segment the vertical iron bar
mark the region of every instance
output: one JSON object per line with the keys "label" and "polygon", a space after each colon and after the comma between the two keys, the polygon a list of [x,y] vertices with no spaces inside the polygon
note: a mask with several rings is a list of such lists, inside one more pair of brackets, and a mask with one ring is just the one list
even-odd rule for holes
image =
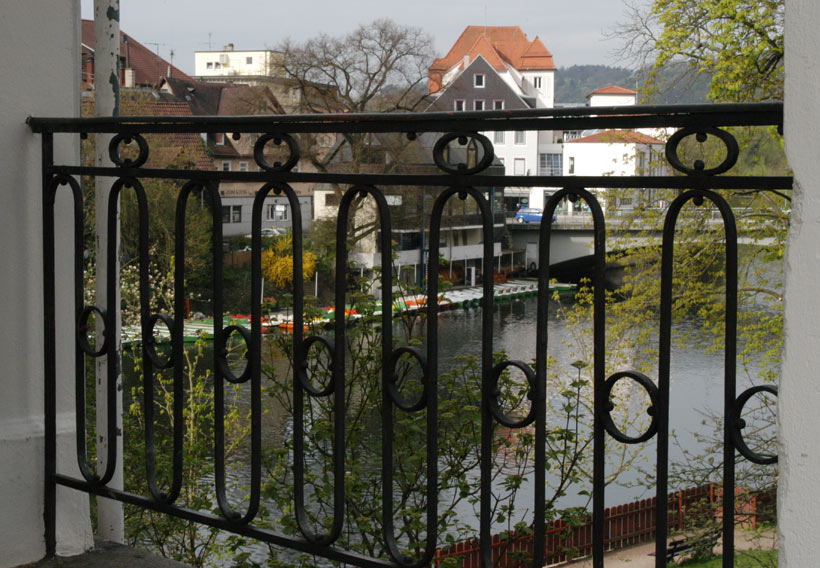
{"label": "vertical iron bar", "polygon": [[45,131],[42,135],[42,171],[43,197],[42,201],[43,235],[43,274],[44,308],[44,441],[45,448],[44,463],[44,519],[46,556],[53,557],[56,551],[56,366],[55,350],[56,346],[54,250],[54,195],[50,188],[51,177],[50,170],[53,165],[53,134]]}
{"label": "vertical iron bar", "polygon": [[720,209],[724,225],[726,244],[725,284],[726,306],[724,348],[724,435],[723,457],[724,461],[723,483],[724,487],[723,506],[723,568],[732,568],[734,564],[735,473],[735,448],[732,433],[735,426],[733,419],[735,415],[736,387],[736,357],[738,273],[737,258],[737,231],[734,215],[728,203],[720,195],[709,192],[708,196]]}
{"label": "vertical iron bar", "polygon": [[605,273],[606,263],[605,226],[603,212],[596,198],[591,194],[583,190],[577,190],[587,202],[593,216],[594,232],[595,271],[593,279],[593,341],[594,351],[593,355],[594,421],[593,443],[594,449],[593,466],[594,470],[593,493],[593,565],[597,568],[604,568],[605,530],[605,431],[601,417],[608,403],[604,396],[606,345],[605,339],[606,307]]}

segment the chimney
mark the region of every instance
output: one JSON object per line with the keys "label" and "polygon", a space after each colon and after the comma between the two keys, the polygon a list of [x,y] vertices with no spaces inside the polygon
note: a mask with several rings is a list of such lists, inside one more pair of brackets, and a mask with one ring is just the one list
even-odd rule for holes
{"label": "chimney", "polygon": [[124,75],[124,86],[127,88],[133,88],[136,86],[135,75],[135,70],[132,68],[126,68]]}
{"label": "chimney", "polygon": [[225,51],[231,52],[234,51],[234,44],[232,43],[228,43],[230,44],[225,45],[224,50]]}
{"label": "chimney", "polygon": [[465,68],[470,65],[470,56],[469,54],[465,54],[463,59],[463,63]]}

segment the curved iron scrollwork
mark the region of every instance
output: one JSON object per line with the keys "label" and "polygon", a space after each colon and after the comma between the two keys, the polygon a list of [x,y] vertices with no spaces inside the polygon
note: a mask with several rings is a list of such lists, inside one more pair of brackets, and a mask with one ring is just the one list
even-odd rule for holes
{"label": "curved iron scrollwork", "polygon": [[[300,156],[300,152],[298,143],[291,135],[284,133],[267,133],[259,138],[254,145],[253,156],[258,166],[264,170],[270,172],[283,172],[290,171],[298,162]],[[280,146],[284,142],[287,146],[289,151],[289,155],[286,162],[276,161],[271,165],[266,159],[264,153],[265,147],[269,142],[273,142],[275,146]]]}
{"label": "curved iron scrollwork", "polygon": [[[674,239],[677,220],[684,205],[691,200],[698,207],[708,200],[714,204],[720,212],[725,232],[725,262],[724,377],[724,437],[728,444],[731,440],[734,426],[731,419],[736,395],[736,379],[738,256],[737,229],[733,212],[725,199],[717,193],[707,190],[690,190],[680,195],[670,204],[664,223],[662,241],[659,352],[659,402],[657,410],[658,426],[657,463],[657,485],[656,489],[657,507],[656,555],[665,554],[668,534],[668,502],[669,416],[671,349],[674,263]],[[723,545],[726,558],[733,559],[734,550],[735,452],[728,445],[724,450],[723,476],[724,482],[722,507],[727,519],[723,525]]]}
{"label": "curved iron scrollwork", "polygon": [[[782,125],[782,106],[757,104],[714,107],[626,108],[591,114],[561,109],[533,109],[492,114],[359,116],[329,115],[320,119],[289,117],[274,121],[235,117],[221,124],[201,117],[168,121],[165,117],[120,119],[30,119],[33,130],[43,133],[43,159],[45,478],[45,538],[50,555],[55,549],[56,485],[60,485],[122,501],[340,563],[399,568],[422,567],[434,561],[439,529],[437,380],[438,364],[438,279],[427,279],[427,345],[421,350],[394,345],[390,307],[393,293],[389,210],[380,186],[435,188],[453,185],[436,198],[431,216],[422,199],[419,231],[428,247],[427,274],[438,274],[442,215],[448,198],[474,199],[480,210],[483,241],[473,264],[483,263],[481,332],[480,562],[489,567],[500,562],[492,547],[493,428],[532,428],[534,441],[531,567],[545,565],[545,470],[547,343],[550,261],[551,218],[560,200],[588,202],[594,222],[593,289],[593,361],[589,360],[594,390],[592,557],[595,566],[603,566],[606,437],[633,444],[658,439],[657,564],[664,567],[668,521],[669,374],[672,255],[676,217],[684,203],[717,202],[726,228],[727,275],[724,380],[724,503],[724,563],[731,564],[735,460],[744,458],[763,465],[777,460],[753,444],[743,417],[753,397],[776,396],[775,387],[753,387],[737,396],[734,375],[736,275],[736,236],[730,211],[714,192],[728,187],[748,191],[791,189],[790,176],[718,176],[732,169],[739,153],[730,125]],[[226,173],[218,170],[144,169],[150,152],[145,133],[209,132],[219,129],[236,139],[263,134],[253,147],[255,161],[270,179],[285,178],[297,166],[301,133],[370,135],[388,131],[416,141],[418,132],[441,133],[432,150],[435,171],[414,172],[396,168],[381,173],[319,172],[307,176],[313,181],[349,188],[340,207],[337,232],[336,319],[333,335],[305,337],[303,278],[293,279],[293,358],[294,510],[300,534],[288,535],[252,523],[261,509],[261,301],[261,221],[267,194],[287,194],[293,214],[293,274],[302,274],[303,231],[299,200],[287,184],[270,183],[257,192],[253,208],[250,323],[242,327],[223,324],[222,222],[218,184],[229,179],[256,180],[261,174]],[[98,467],[88,463],[86,444],[92,433],[86,424],[85,369],[90,357],[108,357],[107,398],[116,392],[116,304],[86,305],[83,301],[83,206],[79,176],[123,177],[116,183],[108,209],[95,214],[112,216],[123,188],[134,188],[141,201],[138,178],[197,180],[184,186],[177,201],[174,306],[167,314],[150,311],[151,288],[142,271],[147,250],[146,211],[139,202],[140,319],[144,376],[147,495],[106,486],[116,446],[111,444]],[[547,176],[485,176],[494,158],[492,144],[481,132],[505,129],[558,130],[645,127],[678,129],[664,148],[671,168],[690,176],[566,177],[555,186],[569,185],[548,199],[539,232],[538,303],[535,366],[512,360],[493,366],[493,224],[486,186],[539,188]],[[345,386],[345,299],[347,258],[347,225],[358,198],[374,198],[380,218],[382,281],[381,412],[381,482],[382,556],[374,559],[340,544],[345,516],[345,397],[352,394]],[[694,187],[671,205],[664,229],[659,377],[656,383],[632,370],[605,376],[604,232],[602,211],[594,193],[579,186],[686,190]],[[182,432],[184,400],[185,204],[193,191],[205,195],[213,217],[213,299],[209,310],[214,315],[214,468],[218,511],[195,511],[178,502],[182,472]],[[424,542],[400,543],[401,515],[394,493],[401,457],[401,425],[408,417],[426,429],[425,493],[415,500],[426,525]],[[59,331],[75,337],[78,476],[62,474],[57,469],[57,393],[61,391],[55,334]],[[238,383],[251,402],[249,494],[236,495],[226,488],[226,383]],[[55,191],[67,184],[74,195],[74,320],[63,329],[55,304],[55,214]],[[54,132],[113,132],[108,151],[115,167],[54,163]],[[310,430],[306,424],[311,404],[327,408],[333,431],[325,442],[335,461],[326,481],[327,498],[310,491]],[[650,400],[648,428],[629,431],[617,420],[610,398],[622,381],[637,381]],[[158,373],[173,370],[173,417],[165,416],[152,406]],[[498,389],[501,375],[524,372],[527,383],[514,411]],[[232,372],[223,347],[238,332],[247,346],[246,370]],[[173,478],[156,471],[163,433],[173,437]],[[682,150],[688,144],[716,149],[721,157],[694,159]],[[111,414],[101,419],[98,431],[117,437]],[[171,348],[153,341],[164,325],[171,333]],[[314,507],[327,513],[323,519],[310,514]]]}
{"label": "curved iron scrollwork", "polygon": [[[539,231],[538,299],[536,337],[536,375],[539,388],[546,383],[548,336],[549,306],[550,293],[549,288],[550,244],[552,233],[552,218],[557,208],[565,198],[574,202],[581,199],[588,205],[593,221],[593,340],[594,350],[593,361],[594,407],[593,440],[593,557],[602,562],[604,546],[605,478],[605,443],[604,416],[607,400],[603,398],[605,359],[605,335],[606,293],[605,280],[606,258],[606,236],[603,210],[595,195],[582,187],[566,187],[551,195],[545,205]],[[541,449],[545,444],[544,421],[536,424],[535,489],[537,503],[545,500],[545,457]],[[536,545],[534,565],[545,565],[544,556],[538,551],[543,550],[545,539],[541,536],[545,530],[543,515],[536,515],[535,522]]]}
{"label": "curved iron scrollwork", "polygon": [[174,320],[170,315],[163,313],[158,313],[151,316],[149,323],[149,334],[143,340],[145,347],[145,354],[150,360],[153,366],[159,369],[168,369],[173,367],[174,359],[174,352],[172,351],[165,360],[160,359],[156,351],[156,344],[153,333],[157,323],[160,321],[164,323],[170,335],[172,335],[174,327]]}
{"label": "curved iron scrollwork", "polygon": [[[332,380],[323,388],[317,388],[310,380],[305,369],[303,372],[296,373],[302,388],[314,397],[319,398],[328,396],[334,392],[336,384]],[[314,343],[321,345],[326,349],[332,361],[335,348],[334,343],[326,337],[320,336],[311,336],[304,340],[302,347],[304,355],[303,360],[307,361],[307,355]]]}
{"label": "curved iron scrollwork", "polygon": [[[657,386],[644,373],[629,370],[616,373],[609,377],[604,384],[602,399],[607,401],[602,416],[604,429],[614,438],[620,442],[627,444],[635,444],[644,442],[652,438],[657,432],[657,411],[659,394]],[[651,404],[646,411],[651,418],[651,422],[644,433],[638,436],[630,436],[626,434],[617,427],[612,419],[611,413],[615,406],[611,399],[612,392],[616,384],[620,381],[628,378],[639,384],[646,392],[650,399]]]}
{"label": "curved iron scrollwork", "polygon": [[525,417],[517,420],[504,413],[500,406],[498,399],[501,393],[498,383],[501,376],[508,368],[516,368],[523,372],[527,381],[528,387],[527,397],[530,401],[534,401],[536,388],[536,377],[534,372],[530,366],[522,361],[514,360],[508,360],[497,364],[493,369],[492,374],[492,379],[490,391],[491,397],[488,402],[490,412],[499,423],[508,428],[518,429],[523,428],[533,423],[536,417],[536,410],[533,404]]}
{"label": "curved iron scrollwork", "polygon": [[[733,135],[726,131],[718,128],[705,126],[689,127],[678,130],[667,141],[665,149],[666,157],[671,166],[677,170],[688,175],[695,175],[712,176],[724,173],[732,168],[736,163],[739,156],[739,149],[737,141]],[[682,163],[678,154],[679,146],[683,139],[694,134],[699,144],[705,143],[710,135],[721,140],[726,148],[726,156],[722,162],[716,166],[707,169],[704,161],[697,159],[690,168]]]}
{"label": "curved iron scrollwork", "polygon": [[[406,346],[398,348],[394,351],[391,357],[389,366],[390,372],[390,380],[386,383],[388,393],[393,403],[402,410],[406,412],[416,412],[425,408],[427,403],[429,375],[424,357],[420,350],[411,346]],[[409,355],[416,361],[423,372],[422,385],[422,391],[417,401],[413,402],[408,402],[402,395],[397,387],[398,377],[396,371],[399,361],[403,355]]]}
{"label": "curved iron scrollwork", "polygon": [[[95,305],[93,306],[87,306],[83,308],[78,317],[77,330],[77,339],[80,349],[86,354],[92,357],[97,358],[107,354],[110,335],[105,327],[106,317],[106,312],[104,308]],[[88,333],[92,327],[89,324],[89,319],[94,313],[98,314],[104,330],[102,335],[103,339],[102,345],[97,348],[92,347],[88,340]]]}
{"label": "curved iron scrollwork", "polygon": [[736,399],[731,424],[732,441],[737,450],[748,460],[759,465],[768,465],[777,463],[778,459],[777,455],[766,455],[760,454],[751,449],[746,442],[743,436],[742,430],[746,427],[746,420],[742,418],[742,413],[746,405],[753,396],[759,393],[769,393],[777,398],[778,392],[777,386],[771,385],[759,385],[747,389]]}
{"label": "curved iron scrollwork", "polygon": [[[215,353],[215,357],[220,370],[224,378],[229,382],[233,384],[241,384],[247,382],[251,376],[251,370],[250,359],[251,351],[250,347],[252,342],[251,333],[246,327],[239,325],[231,325],[221,330],[221,342],[223,346],[219,353]],[[234,332],[238,333],[241,337],[246,347],[245,352],[245,356],[248,361],[241,373],[237,377],[230,368],[227,358],[228,352],[227,345]]]}
{"label": "curved iron scrollwork", "polygon": [[[147,141],[139,134],[134,133],[130,134],[119,134],[115,136],[110,140],[108,149],[110,159],[116,166],[126,168],[136,168],[145,164],[149,156],[149,147]],[[131,144],[134,140],[138,146],[138,156],[135,158],[121,158],[120,145],[123,144],[127,146]]]}
{"label": "curved iron scrollwork", "polygon": [[[450,174],[470,175],[483,171],[491,165],[494,158],[494,149],[492,144],[486,136],[476,132],[456,132],[443,135],[436,143],[433,149],[433,158],[437,166],[443,171]],[[445,155],[451,153],[450,144],[454,141],[464,147],[465,161],[452,166]],[[480,158],[478,154],[478,144],[482,150]],[[469,164],[473,162],[473,167]]]}

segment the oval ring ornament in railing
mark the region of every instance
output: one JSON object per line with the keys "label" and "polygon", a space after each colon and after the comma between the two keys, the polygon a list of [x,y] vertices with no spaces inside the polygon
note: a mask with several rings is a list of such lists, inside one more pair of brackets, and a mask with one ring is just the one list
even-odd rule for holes
{"label": "oval ring ornament in railing", "polygon": [[751,398],[753,396],[759,393],[768,393],[777,397],[778,393],[777,387],[773,385],[757,385],[746,390],[736,399],[734,407],[734,415],[732,423],[732,436],[735,447],[743,457],[756,464],[761,465],[768,465],[777,463],[778,459],[777,455],[762,455],[750,449],[743,436],[742,431],[747,425],[745,419],[742,418],[742,413],[745,406]]}
{"label": "oval ring ornament in railing", "polygon": [[[677,170],[688,175],[697,175],[712,176],[724,173],[734,166],[739,156],[739,148],[735,137],[727,131],[713,127],[705,126],[683,128],[677,131],[670,137],[666,144],[665,151],[666,157],[671,166]],[[720,139],[726,147],[727,154],[723,161],[715,167],[706,169],[706,164],[701,160],[696,160],[691,168],[682,163],[678,154],[678,149],[682,139],[695,134],[697,142],[703,144],[710,135]]]}
{"label": "oval ring ornament in railing", "polygon": [[[635,444],[644,442],[652,438],[657,432],[657,412],[659,397],[659,391],[656,385],[644,374],[637,371],[628,370],[616,373],[609,377],[604,384],[601,399],[605,401],[605,411],[602,415],[603,426],[610,435],[618,441],[627,444]],[[611,399],[612,390],[619,381],[627,378],[631,379],[640,385],[648,394],[651,404],[647,408],[646,412],[651,417],[651,421],[646,431],[639,436],[629,436],[619,429],[613,421],[611,413],[615,406]]]}
{"label": "oval ring ornament in railing", "polygon": [[[270,172],[283,172],[290,171],[297,163],[300,157],[300,150],[297,142],[291,135],[284,133],[268,133],[261,136],[254,145],[253,156],[258,166],[264,170]],[[272,164],[268,163],[264,155],[265,146],[271,141],[277,146],[280,146],[284,140],[289,150],[288,159],[283,163],[277,160]]]}
{"label": "oval ring ornament in railing", "polygon": [[[471,175],[482,171],[486,169],[491,165],[494,158],[494,152],[493,145],[487,137],[481,134],[474,132],[455,132],[446,134],[439,139],[434,146],[433,151],[433,158],[437,166],[443,171],[450,174]],[[445,151],[451,142],[456,141],[467,148],[470,140],[476,141],[481,144],[483,150],[483,154],[480,160],[477,160],[475,166],[470,167],[468,163],[460,163],[455,166],[449,165],[445,157]]]}
{"label": "oval ring ornament in railing", "polygon": [[[138,133],[130,134],[119,134],[113,137],[109,143],[109,157],[114,164],[119,167],[129,167],[134,168],[139,167],[146,163],[149,155],[149,147],[147,141]],[[139,153],[136,159],[124,158],[120,157],[120,144],[130,145],[132,141],[136,141],[139,149]]]}
{"label": "oval ring ornament in railing", "polygon": [[166,360],[160,359],[156,351],[156,342],[154,334],[154,330],[158,321],[162,321],[166,326],[170,334],[173,334],[174,322],[170,315],[163,313],[158,313],[151,316],[148,326],[148,332],[145,336],[144,341],[146,354],[153,365],[159,369],[168,369],[173,367],[174,361],[173,343],[171,353]]}
{"label": "oval ring ornament in railing", "polygon": [[[298,378],[301,385],[311,396],[319,398],[328,396],[334,392],[335,388],[335,384],[332,378],[324,388],[316,388],[311,382],[307,376],[306,369],[302,372],[298,373]],[[335,348],[333,341],[323,336],[311,336],[304,340],[303,347],[303,351],[305,355],[305,364],[303,369],[307,368],[306,360],[311,347],[315,343],[323,345],[328,352],[332,362]]]}
{"label": "oval ring ornament in railing", "polygon": [[[415,412],[421,410],[426,407],[427,402],[428,382],[429,372],[423,354],[417,349],[411,346],[405,346],[397,349],[392,353],[390,364],[390,379],[386,385],[387,391],[392,401],[401,409],[406,412]],[[414,403],[408,402],[401,394],[397,386],[398,377],[395,371],[401,357],[406,354],[416,360],[423,371],[423,384],[422,391],[418,400]]]}
{"label": "oval ring ornament in railing", "polygon": [[[227,361],[227,349],[225,349],[215,355],[220,369],[225,379],[234,384],[240,384],[248,381],[251,376],[251,366],[249,361],[240,375],[236,376],[230,368]],[[234,331],[240,334],[246,345],[246,358],[250,357],[251,337],[251,333],[247,328],[237,325],[232,325],[222,329],[221,333],[223,342],[227,345],[228,340]]]}
{"label": "oval ring ornament in railing", "polygon": [[[104,308],[93,305],[91,306],[86,306],[81,312],[78,317],[77,330],[77,339],[80,349],[87,355],[97,358],[103,356],[107,351],[109,332],[105,329],[106,311]],[[92,313],[96,313],[100,315],[100,319],[104,328],[102,345],[96,351],[90,344],[87,337],[89,329],[88,320]]]}
{"label": "oval ring ornament in railing", "polygon": [[536,417],[532,404],[530,410],[523,419],[517,420],[510,418],[500,407],[498,399],[501,393],[498,387],[498,382],[501,375],[507,368],[512,367],[516,368],[522,371],[526,378],[528,386],[527,398],[532,402],[534,399],[534,394],[536,378],[535,374],[530,365],[518,360],[508,360],[495,365],[492,370],[492,377],[490,389],[491,397],[488,402],[488,408],[490,412],[497,421],[505,427],[517,429],[525,427],[532,423]]}

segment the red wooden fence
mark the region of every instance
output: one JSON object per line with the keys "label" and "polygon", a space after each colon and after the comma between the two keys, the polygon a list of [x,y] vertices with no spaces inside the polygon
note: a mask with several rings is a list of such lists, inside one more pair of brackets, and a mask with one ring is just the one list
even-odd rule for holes
{"label": "red wooden fence", "polygon": [[[656,519],[656,497],[605,509],[605,550],[614,550],[640,543],[654,540]],[[722,491],[721,487],[711,484],[669,493],[668,517],[670,530],[681,530],[701,522],[706,514],[718,519],[723,515],[719,507]],[[548,565],[556,564],[576,558],[592,555],[592,522],[590,517],[581,524],[570,525],[560,519],[548,523],[546,536],[545,555]],[[494,535],[491,543],[493,562],[500,568],[512,568],[525,565],[520,559],[532,558],[533,542],[530,535],[514,533],[508,536]],[[437,551],[433,566],[439,566],[445,558],[458,558],[462,568],[480,568],[479,542],[475,538]],[[770,501],[771,492],[759,494],[745,493],[738,488],[737,511],[737,521],[756,525],[758,499]]]}

